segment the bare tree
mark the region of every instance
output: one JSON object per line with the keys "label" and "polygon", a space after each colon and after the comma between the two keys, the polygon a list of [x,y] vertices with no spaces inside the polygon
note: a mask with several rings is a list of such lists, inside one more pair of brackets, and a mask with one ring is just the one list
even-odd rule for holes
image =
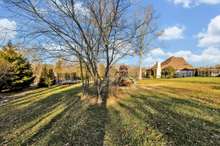
{"label": "bare tree", "polygon": [[[30,21],[29,24],[32,29],[26,29],[27,32],[26,37],[39,38],[44,42],[56,44],[59,46],[63,46],[56,49],[51,49],[47,51],[54,52],[59,55],[75,56],[86,69],[92,78],[95,85],[99,103],[105,102],[108,95],[109,82],[109,74],[111,66],[120,58],[126,55],[130,48],[125,46],[129,46],[130,42],[133,37],[133,32],[130,28],[131,25],[126,13],[130,5],[129,0],[84,0],[80,1],[74,0],[50,0],[46,1],[28,0],[4,0],[10,10],[16,7],[17,13],[20,13],[20,16]],[[99,75],[98,66],[99,62],[105,64],[105,72],[103,78]]]}
{"label": "bare tree", "polygon": [[[141,80],[142,78],[142,70],[143,56],[149,51],[151,46],[153,42],[157,36],[157,26],[155,21],[157,18],[155,15],[155,11],[154,11],[152,6],[150,5],[148,5],[145,9],[145,14],[143,18],[140,17],[139,19],[140,19],[136,25],[136,28],[138,28],[136,32],[135,47],[137,47],[136,52],[139,58],[139,72],[138,79]],[[139,25],[141,26],[138,26]]]}

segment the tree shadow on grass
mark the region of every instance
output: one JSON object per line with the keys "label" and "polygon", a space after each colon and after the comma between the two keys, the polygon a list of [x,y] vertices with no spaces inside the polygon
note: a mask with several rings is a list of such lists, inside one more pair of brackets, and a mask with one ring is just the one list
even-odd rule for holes
{"label": "tree shadow on grass", "polygon": [[[10,108],[14,108],[13,112],[10,112],[4,111],[4,108],[0,110],[3,112],[6,112],[8,113],[6,115],[0,118],[0,135],[1,139],[0,143],[9,143],[16,140],[17,141],[21,136],[22,138],[22,134],[27,133],[27,131],[32,131],[33,128],[36,128],[37,125],[49,116],[51,111],[56,108],[63,104],[71,104],[69,103],[74,102],[80,98],[75,95],[80,92],[80,88],[78,87],[76,88],[71,88],[55,94],[53,94],[38,101],[30,105],[25,108],[20,109],[16,109],[16,107],[12,107]],[[25,136],[24,139],[22,140],[25,140]]]}
{"label": "tree shadow on grass", "polygon": [[[80,87],[74,87],[51,95],[33,103],[24,108],[14,110],[13,113],[10,113],[0,120],[0,144],[23,145],[59,145],[90,145],[99,146],[103,145],[105,132],[105,126],[107,114],[106,102],[102,105],[91,104],[86,100],[81,100],[77,94],[81,91]],[[58,109],[60,108],[64,108],[63,110]]]}
{"label": "tree shadow on grass", "polygon": [[220,83],[218,81],[210,80],[211,81],[207,81],[199,80],[201,81],[197,80],[183,80],[169,79],[173,82],[180,83],[186,83],[199,84],[210,85],[210,84],[214,85],[218,85]]}
{"label": "tree shadow on grass", "polygon": [[[31,145],[35,143],[37,139],[38,141],[40,137],[41,139],[48,131],[49,133],[49,131],[56,122],[63,117],[63,115],[67,113],[73,105],[74,107],[76,103],[77,105],[80,101],[80,97],[79,96],[77,97],[76,95],[75,100],[71,101],[69,101],[67,108],[65,110],[58,114],[48,123],[38,131],[30,137],[24,141],[23,141],[21,145]],[[34,124],[36,125],[39,123]]]}
{"label": "tree shadow on grass", "polygon": [[105,145],[112,145],[121,146],[140,145],[143,141],[143,135],[141,134],[135,136],[133,132],[134,128],[130,128],[135,125],[133,125],[127,124],[129,123],[124,123],[123,120],[129,120],[127,119],[123,119],[121,114],[127,114],[125,113],[120,113],[122,112],[113,107],[112,106],[109,110],[108,115],[108,119],[106,131],[107,132],[105,141]]}
{"label": "tree shadow on grass", "polygon": [[[15,99],[9,103],[13,106],[14,105],[24,104],[30,102],[32,99],[33,98],[39,97],[43,95],[45,95],[57,90],[64,89],[68,86],[54,86],[50,88],[42,88],[41,90],[41,88],[33,90],[34,91],[29,91],[28,93],[24,93],[24,95],[22,94],[17,94],[19,95],[15,97],[17,98]],[[18,103],[20,104],[17,104]]]}
{"label": "tree shadow on grass", "polygon": [[75,99],[75,97],[71,98],[68,98],[68,94],[73,95],[75,95],[80,92],[80,88],[78,87],[79,88],[65,90],[61,92],[54,94],[53,94],[38,101],[31,104],[25,108],[17,109],[16,110],[16,106],[14,107],[9,107],[14,110],[13,111],[4,116],[0,121],[0,125],[1,131],[2,132],[5,130],[9,131],[8,130],[13,127],[18,127],[29,122],[34,120],[34,119],[38,118],[44,114],[47,113],[59,105],[63,103],[67,103],[71,100]]}
{"label": "tree shadow on grass", "polygon": [[[166,93],[170,93],[176,96],[183,96],[187,97],[185,96],[193,97],[193,98],[198,100],[202,100],[208,103],[213,104],[220,104],[220,102],[219,95],[213,93],[211,97],[209,94],[209,92],[205,91],[198,90],[198,91],[182,88],[172,87],[162,86],[158,86],[157,88],[159,92],[162,89]],[[208,98],[209,97],[211,98]]]}
{"label": "tree shadow on grass", "polygon": [[[119,106],[127,110],[134,116],[143,121],[148,125],[148,124],[155,129],[159,130],[164,136],[167,140],[170,145],[188,145],[186,146],[193,145],[220,145],[220,122],[220,118],[218,114],[218,109],[212,108],[202,104],[197,101],[189,101],[170,97],[168,98],[162,98],[168,96],[161,94],[158,96],[150,96],[141,94],[137,95],[130,95],[133,97],[128,101],[119,102]],[[192,113],[197,109],[203,112],[207,112],[210,116],[214,115],[218,117],[217,121],[210,122],[210,121],[204,119],[200,116]],[[183,107],[180,109],[184,111],[185,106],[192,107],[191,115],[189,114],[178,111],[174,108],[173,109],[174,105],[182,105]]]}
{"label": "tree shadow on grass", "polygon": [[89,104],[84,101],[79,101],[72,106],[55,122],[46,130],[48,132],[41,133],[40,137],[38,134],[38,139],[41,139],[41,142],[37,141],[31,144],[38,145],[49,145],[54,146],[65,145],[72,146],[79,145],[83,145],[102,146],[104,141],[105,131],[105,127],[107,112],[106,106],[104,105],[99,106],[101,105],[92,104],[94,105]]}
{"label": "tree shadow on grass", "polygon": [[[105,127],[107,112],[106,104],[100,105],[92,104],[85,100],[81,100],[77,94],[81,91],[80,87],[77,87],[73,89],[68,89],[58,93],[51,95],[36,102],[23,109],[15,110],[15,112],[9,114],[3,119],[0,120],[1,131],[0,132],[0,144],[23,145],[59,145],[90,145],[99,146],[103,145],[105,132]],[[66,108],[56,113],[55,109],[59,110],[59,105],[63,105]],[[21,129],[18,133],[14,131]],[[14,132],[13,136],[7,136],[12,134]]]}

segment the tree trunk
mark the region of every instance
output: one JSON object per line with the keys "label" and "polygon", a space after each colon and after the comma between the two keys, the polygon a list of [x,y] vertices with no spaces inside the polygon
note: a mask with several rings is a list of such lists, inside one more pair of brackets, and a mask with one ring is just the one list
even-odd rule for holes
{"label": "tree trunk", "polygon": [[142,80],[142,54],[140,52],[139,59],[139,75],[138,79],[141,80]]}
{"label": "tree trunk", "polygon": [[86,88],[84,75],[83,70],[83,65],[81,59],[79,59],[80,67],[80,73],[82,85],[82,88],[83,92],[82,90],[83,95],[87,95],[87,93]]}
{"label": "tree trunk", "polygon": [[95,82],[96,84],[96,89],[97,99],[97,103],[98,105],[102,105],[103,101],[102,90],[101,85],[101,81],[98,79],[97,78]]}
{"label": "tree trunk", "polygon": [[98,97],[97,103],[100,105],[106,104],[107,100],[109,96],[109,85],[110,87],[109,83],[110,85],[109,77],[105,77],[104,80],[100,81],[99,79],[97,86],[96,85],[97,89],[96,87],[97,93],[97,99]]}

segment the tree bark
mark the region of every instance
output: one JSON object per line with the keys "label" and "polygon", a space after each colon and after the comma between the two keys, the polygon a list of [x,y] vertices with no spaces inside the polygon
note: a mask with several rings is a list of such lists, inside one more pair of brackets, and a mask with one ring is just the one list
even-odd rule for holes
{"label": "tree bark", "polygon": [[98,105],[102,105],[103,103],[103,98],[102,93],[101,82],[98,78],[96,81],[96,89],[97,99],[97,103]]}
{"label": "tree bark", "polygon": [[139,75],[138,79],[141,80],[142,80],[142,54],[140,54],[139,57]]}
{"label": "tree bark", "polygon": [[83,66],[82,61],[83,60],[79,59],[80,69],[80,73],[82,85],[82,90],[83,96],[87,95],[87,92],[85,86],[85,80],[83,70]]}
{"label": "tree bark", "polygon": [[96,88],[97,92],[97,98],[98,98],[97,102],[99,105],[106,104],[107,100],[109,96],[109,94],[110,80],[108,76],[106,78],[105,76],[103,80],[98,80]]}

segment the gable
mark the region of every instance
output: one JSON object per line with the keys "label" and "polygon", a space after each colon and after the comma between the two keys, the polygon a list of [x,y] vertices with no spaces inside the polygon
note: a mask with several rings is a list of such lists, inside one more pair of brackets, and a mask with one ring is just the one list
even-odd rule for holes
{"label": "gable", "polygon": [[161,63],[161,67],[163,68],[170,67],[168,66],[172,67],[177,70],[186,69],[191,69],[193,68],[192,65],[188,64],[183,57],[172,57],[168,58],[168,59]]}

